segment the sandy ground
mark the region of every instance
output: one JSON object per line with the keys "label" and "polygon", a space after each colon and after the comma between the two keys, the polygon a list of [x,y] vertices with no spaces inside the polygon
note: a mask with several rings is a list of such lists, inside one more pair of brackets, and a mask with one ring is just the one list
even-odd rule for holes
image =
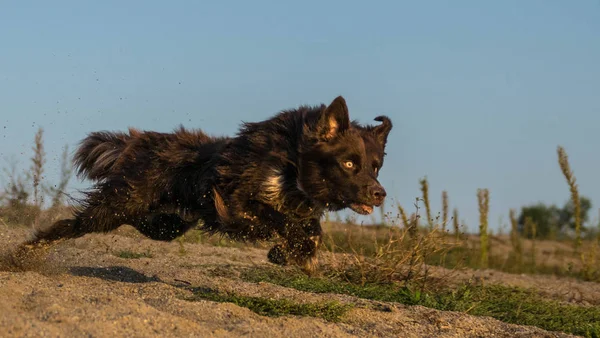
{"label": "sandy ground", "polygon": [[[122,236],[128,229],[106,235],[90,235],[57,244],[40,262],[35,262],[25,271],[9,271],[5,265],[0,271],[0,337],[315,337],[568,337],[563,334],[547,332],[537,328],[507,324],[488,317],[477,317],[455,312],[444,312],[422,307],[370,301],[342,295],[307,293],[267,283],[247,283],[238,278],[235,272],[243,268],[270,265],[266,259],[266,251],[254,248],[239,249],[197,244],[184,244],[185,254],[181,253],[179,243],[155,242],[139,236]],[[355,304],[339,323],[328,322],[320,318],[292,316],[266,317],[230,303],[184,300],[192,293],[186,286],[191,285],[235,292],[242,295],[289,299],[299,303],[332,300]],[[537,277],[510,275],[489,271],[476,273],[483,281],[524,286],[537,286],[550,296],[564,301],[599,304],[600,287],[596,284]],[[25,235],[23,230],[0,226],[0,248],[8,250]],[[117,257],[114,253],[122,250],[152,253],[152,258],[129,259]],[[471,278],[474,273],[462,272],[456,278]],[[563,290],[586,290],[572,295]]]}

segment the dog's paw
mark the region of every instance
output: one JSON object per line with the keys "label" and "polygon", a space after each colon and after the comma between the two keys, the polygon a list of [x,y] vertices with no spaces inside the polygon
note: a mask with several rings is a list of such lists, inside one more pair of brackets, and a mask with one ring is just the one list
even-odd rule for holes
{"label": "dog's paw", "polygon": [[267,257],[270,262],[274,264],[281,265],[287,265],[288,262],[287,253],[284,248],[281,244],[280,244],[273,246],[268,253]]}
{"label": "dog's paw", "polygon": [[316,256],[312,256],[307,258],[304,262],[302,262],[300,266],[302,271],[309,276],[314,276],[317,272],[318,260]]}
{"label": "dog's paw", "polygon": [[307,238],[290,245],[290,247],[293,256],[298,259],[303,260],[316,254],[317,247],[317,243],[311,239]]}

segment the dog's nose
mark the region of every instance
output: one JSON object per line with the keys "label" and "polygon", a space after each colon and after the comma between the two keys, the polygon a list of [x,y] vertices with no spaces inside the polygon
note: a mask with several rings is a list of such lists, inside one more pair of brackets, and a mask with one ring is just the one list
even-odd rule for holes
{"label": "dog's nose", "polygon": [[374,202],[374,204],[378,206],[381,205],[386,196],[386,192],[384,188],[380,185],[374,185],[369,188],[369,193]]}

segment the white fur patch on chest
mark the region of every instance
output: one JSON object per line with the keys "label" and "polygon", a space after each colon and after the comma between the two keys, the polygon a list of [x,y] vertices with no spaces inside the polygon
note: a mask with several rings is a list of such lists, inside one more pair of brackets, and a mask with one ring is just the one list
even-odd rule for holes
{"label": "white fur patch on chest", "polygon": [[[297,177],[295,186],[284,177],[282,169],[276,168],[271,168],[261,186],[261,190],[259,194],[263,202],[269,205],[279,212],[300,212],[300,214],[305,216],[309,213],[319,214],[323,210],[314,208],[314,205],[309,206],[309,199],[300,181]],[[298,201],[299,205],[287,205],[287,208],[292,208],[289,210],[284,210],[287,202],[291,197],[292,194],[298,200],[299,194],[303,196]]]}
{"label": "white fur patch on chest", "polygon": [[272,206],[277,210],[279,210],[283,203],[283,198],[284,178],[283,174],[281,170],[277,168],[272,168],[269,173],[265,180],[263,181],[262,186],[261,196],[266,202]]}

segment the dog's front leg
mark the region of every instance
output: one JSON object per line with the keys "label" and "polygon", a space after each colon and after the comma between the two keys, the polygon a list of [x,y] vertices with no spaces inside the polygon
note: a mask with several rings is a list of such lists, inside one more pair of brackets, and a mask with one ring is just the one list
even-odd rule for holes
{"label": "dog's front leg", "polygon": [[281,229],[280,234],[284,239],[284,243],[276,245],[269,251],[268,258],[273,264],[285,265],[292,261],[301,267],[306,273],[311,274],[315,271],[317,263],[317,258],[316,258],[318,246],[320,242],[322,230],[318,219],[309,219],[311,220],[301,222],[295,221],[286,221],[285,227]]}
{"label": "dog's front leg", "polygon": [[321,243],[322,235],[322,229],[319,218],[314,218],[303,224],[304,230],[308,236],[310,240],[314,243],[315,249],[307,258],[304,264],[304,270],[309,272],[312,274],[316,269],[318,263],[317,256],[317,251]]}

